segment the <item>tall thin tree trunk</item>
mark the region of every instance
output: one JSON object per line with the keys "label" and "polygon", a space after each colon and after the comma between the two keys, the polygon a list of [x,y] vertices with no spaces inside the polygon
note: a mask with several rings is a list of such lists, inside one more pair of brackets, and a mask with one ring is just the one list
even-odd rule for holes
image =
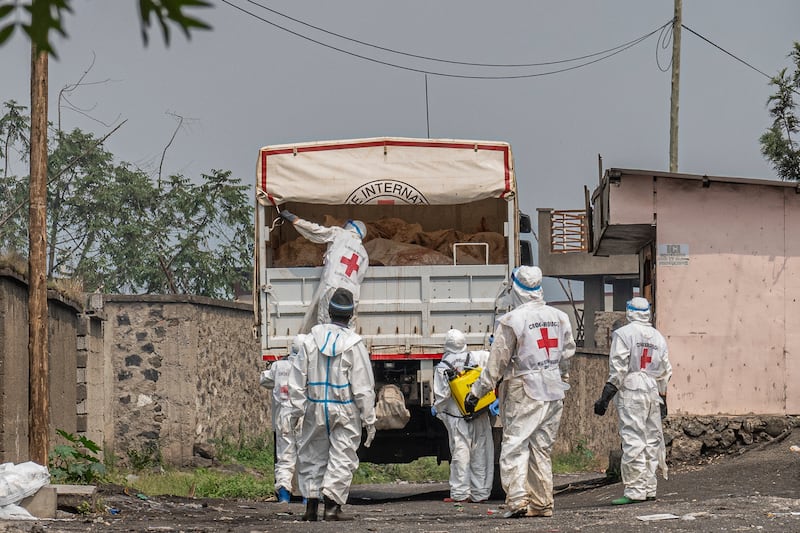
{"label": "tall thin tree trunk", "polygon": [[31,113],[30,168],[29,243],[29,307],[29,423],[28,446],[30,460],[42,465],[48,464],[50,414],[49,409],[48,311],[47,307],[46,262],[46,206],[47,184],[47,125],[48,103],[48,55],[32,44],[31,65]]}

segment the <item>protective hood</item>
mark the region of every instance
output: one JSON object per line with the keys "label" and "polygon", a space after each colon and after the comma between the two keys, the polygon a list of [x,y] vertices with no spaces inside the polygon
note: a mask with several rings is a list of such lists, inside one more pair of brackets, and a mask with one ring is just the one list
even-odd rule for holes
{"label": "protective hood", "polygon": [[450,329],[447,333],[445,338],[444,349],[444,353],[460,353],[466,351],[466,337],[462,331],[455,329]]}
{"label": "protective hood", "polygon": [[332,324],[321,324],[313,327],[310,334],[317,350],[321,353],[329,357],[337,357],[360,341],[360,337],[350,329]]}
{"label": "protective hood", "polygon": [[543,292],[541,287],[542,273],[540,267],[530,266],[522,266],[512,271],[511,277],[511,283],[515,306],[532,301],[543,301]]}
{"label": "protective hood", "polygon": [[350,230],[354,232],[363,240],[367,234],[367,230],[366,226],[362,221],[358,220],[348,220],[343,227]]}
{"label": "protective hood", "polygon": [[627,302],[626,311],[626,316],[629,322],[650,323],[651,317],[651,312],[649,302],[644,298],[640,297],[636,297]]}
{"label": "protective hood", "polygon": [[289,357],[296,356],[299,352],[302,345],[304,341],[307,336],[306,334],[297,334],[293,339],[292,344],[290,348]]}

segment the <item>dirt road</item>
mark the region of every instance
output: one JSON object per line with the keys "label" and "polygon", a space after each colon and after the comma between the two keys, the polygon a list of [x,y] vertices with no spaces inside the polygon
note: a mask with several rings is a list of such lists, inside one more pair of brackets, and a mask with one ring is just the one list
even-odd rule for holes
{"label": "dirt road", "polygon": [[350,503],[343,508],[355,520],[345,523],[301,522],[302,503],[279,504],[274,502],[261,502],[154,497],[144,500],[117,490],[101,493],[102,502],[117,514],[46,521],[0,523],[0,531],[27,532],[148,532],[166,531],[251,533],[279,531],[283,533],[356,531],[405,533],[418,532],[447,532],[478,533],[495,531],[522,532],[550,532],[589,531],[594,532],[729,531],[800,532],[800,455],[789,451],[790,445],[800,445],[800,429],[795,428],[795,432],[781,442],[750,450],[740,455],[719,457],[698,465],[682,465],[671,469],[669,480],[660,480],[657,501],[619,507],[610,506],[610,500],[621,495],[622,487],[618,484],[587,488],[586,477],[556,477],[557,490],[555,516],[550,518],[502,519],[502,501],[492,501],[487,504],[456,505],[441,501],[447,493],[445,484],[360,486],[354,487]]}

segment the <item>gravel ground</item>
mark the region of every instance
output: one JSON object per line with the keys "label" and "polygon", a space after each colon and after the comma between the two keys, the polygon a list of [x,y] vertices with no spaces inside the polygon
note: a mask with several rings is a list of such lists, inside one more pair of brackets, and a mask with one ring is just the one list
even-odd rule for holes
{"label": "gravel ground", "polygon": [[405,533],[482,532],[486,531],[523,532],[549,532],[588,531],[594,532],[729,531],[800,532],[800,455],[789,451],[790,445],[800,445],[800,431],[796,430],[785,439],[738,454],[707,459],[701,464],[673,466],[668,480],[660,480],[658,499],[653,502],[617,507],[609,502],[623,493],[621,484],[606,484],[596,475],[556,476],[556,513],[550,518],[502,519],[503,501],[461,505],[441,501],[447,494],[447,484],[410,485],[394,484],[353,487],[350,503],[343,508],[354,520],[350,522],[299,522],[304,506],[299,502],[289,503],[192,499],[168,497],[139,498],[126,494],[118,487],[101,487],[100,500],[117,513],[83,517],[63,513],[61,519],[12,522],[0,522],[0,531],[19,532],[121,532],[125,531],[252,532],[360,531]]}

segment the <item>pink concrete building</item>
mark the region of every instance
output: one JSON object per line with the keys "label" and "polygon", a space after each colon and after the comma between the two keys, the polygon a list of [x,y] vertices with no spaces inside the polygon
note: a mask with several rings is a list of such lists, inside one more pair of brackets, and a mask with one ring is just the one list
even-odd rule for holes
{"label": "pink concrete building", "polygon": [[796,183],[724,177],[678,174],[640,170],[608,169],[591,197],[592,251],[596,256],[637,255],[639,259],[639,288],[653,304],[656,326],[668,340],[674,374],[669,389],[670,412],[699,415],[800,414],[800,231],[800,186]]}

